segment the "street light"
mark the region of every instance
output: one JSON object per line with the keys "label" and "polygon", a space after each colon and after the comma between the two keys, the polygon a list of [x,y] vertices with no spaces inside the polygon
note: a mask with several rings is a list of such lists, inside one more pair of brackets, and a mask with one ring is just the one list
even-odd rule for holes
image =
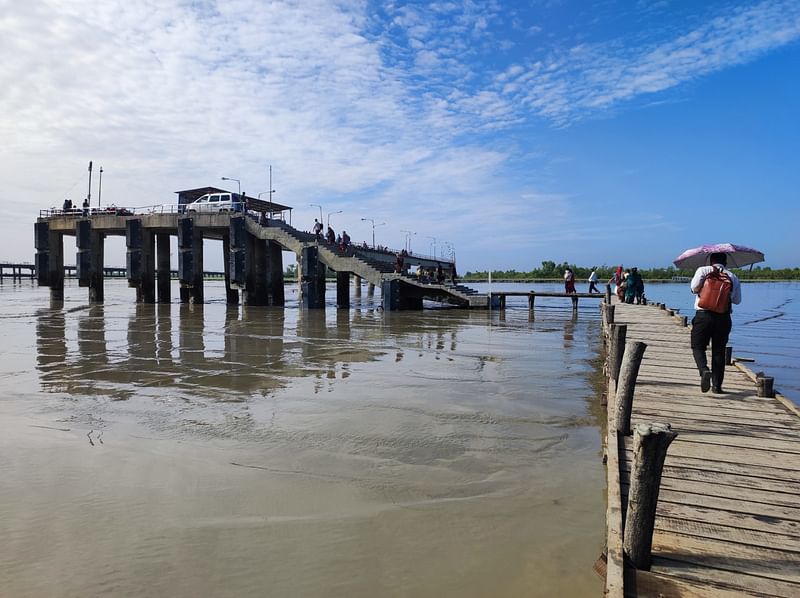
{"label": "street light", "polygon": [[383,222],[376,225],[374,219],[370,218],[361,218],[361,221],[370,221],[372,226],[372,248],[375,249],[375,227],[378,226],[384,225],[387,223]]}
{"label": "street light", "polygon": [[432,254],[435,259],[436,257],[436,237],[430,236],[427,236],[425,237],[432,240],[433,253]]}
{"label": "street light", "polygon": [[317,204],[309,204],[311,208],[312,207],[317,207],[319,208],[320,216],[319,221],[321,225],[323,221],[323,209],[321,205]]}
{"label": "street light", "polygon": [[342,213],[344,211],[342,210],[337,210],[339,211],[329,212],[327,215],[327,226],[330,227],[330,219],[331,215],[336,214]]}
{"label": "street light", "polygon": [[273,188],[272,179],[272,167],[273,166],[269,165],[269,191],[261,192],[257,195],[260,200],[261,195],[269,194],[269,204],[270,218],[272,215],[272,194],[276,192]]}
{"label": "street light", "polygon": [[410,241],[410,237],[417,234],[418,233],[414,232],[406,230],[399,231],[405,233],[406,238],[405,247],[406,251],[410,253],[411,252]]}
{"label": "street light", "polygon": [[221,177],[221,180],[226,181],[233,181],[237,182],[238,190],[239,195],[241,196],[241,184],[239,179],[232,178],[228,177]]}

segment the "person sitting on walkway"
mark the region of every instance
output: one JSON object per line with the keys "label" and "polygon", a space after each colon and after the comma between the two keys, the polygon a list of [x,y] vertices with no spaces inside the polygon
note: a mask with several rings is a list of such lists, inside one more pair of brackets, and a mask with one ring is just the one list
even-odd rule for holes
{"label": "person sitting on walkway", "polygon": [[[741,288],[739,280],[727,267],[727,256],[723,253],[715,253],[710,256],[710,265],[698,267],[690,284],[691,292],[697,296],[694,303],[696,312],[692,321],[691,338],[692,353],[701,378],[701,391],[705,393],[713,386],[713,392],[719,394],[723,393],[722,386],[725,369],[725,349],[732,326],[732,304],[739,304],[741,300]],[[722,306],[706,298],[702,288],[707,284],[718,286],[718,292],[714,294],[725,302]],[[708,368],[706,351],[710,340],[712,347],[711,369]]]}
{"label": "person sitting on walkway", "polygon": [[567,267],[565,271],[564,277],[565,291],[567,293],[576,293],[575,284],[575,277],[573,272],[571,268]]}
{"label": "person sitting on walkway", "polygon": [[322,237],[321,232],[322,234],[323,227],[322,223],[315,219],[314,222],[313,228],[312,230],[315,236],[317,241],[320,241]]}

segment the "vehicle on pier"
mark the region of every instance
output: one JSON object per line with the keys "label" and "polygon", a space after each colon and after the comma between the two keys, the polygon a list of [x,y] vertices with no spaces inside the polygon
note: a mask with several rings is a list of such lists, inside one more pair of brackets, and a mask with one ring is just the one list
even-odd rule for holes
{"label": "vehicle on pier", "polygon": [[187,213],[219,213],[242,212],[244,207],[244,203],[240,195],[233,193],[210,193],[202,196],[186,206]]}

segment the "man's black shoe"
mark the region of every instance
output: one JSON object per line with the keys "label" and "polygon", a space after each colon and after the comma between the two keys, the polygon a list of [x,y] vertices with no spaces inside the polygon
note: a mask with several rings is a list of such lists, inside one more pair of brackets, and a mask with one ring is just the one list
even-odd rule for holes
{"label": "man's black shoe", "polygon": [[704,393],[708,392],[711,386],[712,374],[710,370],[706,369],[701,376],[701,391]]}
{"label": "man's black shoe", "polygon": [[724,392],[722,388],[718,386],[716,386],[712,388],[712,392],[715,394],[724,394]]}

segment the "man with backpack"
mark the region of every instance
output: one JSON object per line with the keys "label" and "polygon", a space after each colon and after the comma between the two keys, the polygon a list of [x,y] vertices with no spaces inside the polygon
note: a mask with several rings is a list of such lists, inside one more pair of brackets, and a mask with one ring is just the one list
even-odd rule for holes
{"label": "man with backpack", "polygon": [[[701,377],[701,391],[705,393],[713,386],[713,393],[721,394],[725,365],[725,349],[732,326],[731,318],[732,304],[739,304],[741,300],[741,291],[739,279],[726,268],[727,256],[723,253],[715,253],[710,256],[710,265],[698,267],[691,281],[691,292],[697,295],[695,302],[696,313],[692,321],[691,344],[693,355]],[[711,369],[708,368],[706,352],[710,340],[712,347]]]}

